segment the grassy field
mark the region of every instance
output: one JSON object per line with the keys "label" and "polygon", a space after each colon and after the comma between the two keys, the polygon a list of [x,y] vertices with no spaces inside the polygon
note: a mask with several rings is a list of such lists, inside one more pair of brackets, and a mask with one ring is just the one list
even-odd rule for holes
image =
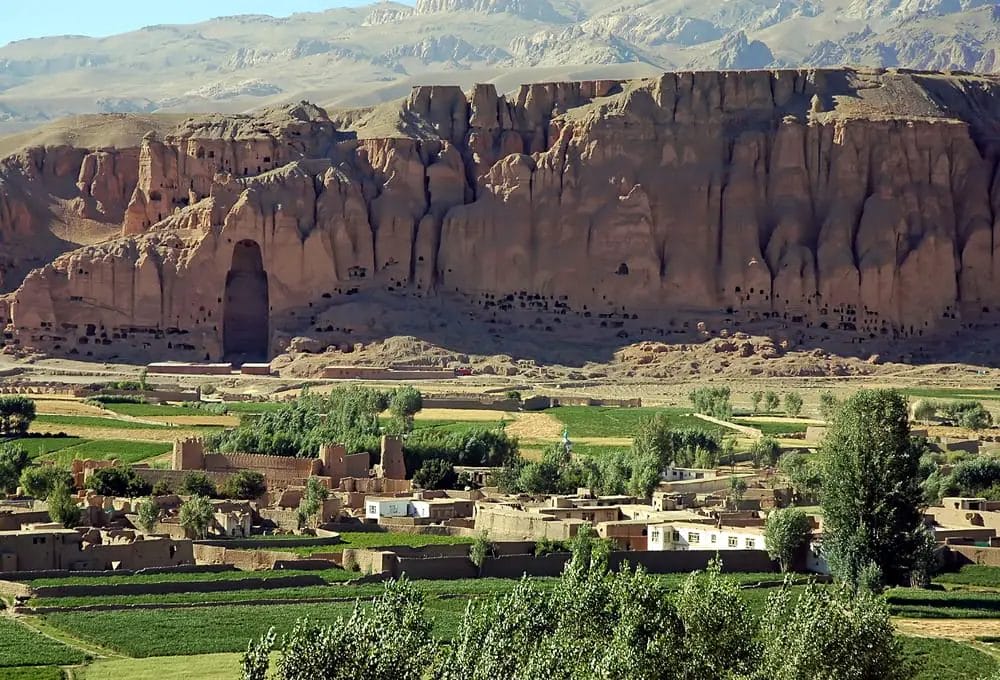
{"label": "grassy field", "polygon": [[0,615],[0,668],[16,666],[43,666],[81,663],[86,658],[83,652],[71,648],[39,634],[11,618]]}
{"label": "grassy field", "polygon": [[215,573],[164,573],[98,576],[81,576],[57,578],[46,578],[22,581],[34,587],[77,585],[98,585],[102,586],[127,584],[215,582],[220,581],[237,581],[249,579],[260,579],[264,580],[301,575],[319,576],[328,582],[335,582],[357,578],[356,574],[339,569],[311,571],[284,570],[251,572],[239,571],[231,571]]}
{"label": "grassy field", "polygon": [[958,585],[1000,589],[1000,567],[993,567],[974,565],[965,565],[957,572],[940,574],[934,578],[934,582],[943,585]]}
{"label": "grassy field", "polygon": [[28,452],[29,456],[33,459],[70,447],[88,443],[90,440],[78,437],[30,437],[16,440],[16,442]]}
{"label": "grassy field", "polygon": [[1000,400],[1000,390],[984,389],[944,388],[906,388],[898,390],[908,397],[919,398],[947,400]]}
{"label": "grassy field", "polygon": [[82,680],[170,680],[194,677],[191,670],[196,667],[198,680],[234,680],[240,677],[240,654],[208,654],[195,657],[185,656],[161,657],[142,659],[116,659],[96,661],[76,676]]}
{"label": "grassy field", "polygon": [[981,680],[997,669],[998,665],[997,660],[982,652],[967,645],[949,640],[900,636],[905,657],[915,671],[914,680]]}
{"label": "grassy field", "polygon": [[916,590],[898,588],[888,591],[887,596],[891,611],[894,616],[913,618],[940,618],[944,619],[959,618],[997,618],[1000,613],[1000,593],[965,591],[938,591]]}
{"label": "grassy field", "polygon": [[62,415],[50,415],[44,414],[38,416],[34,422],[40,424],[78,428],[81,427],[110,429],[133,430],[170,429],[170,426],[130,421],[107,417]]}
{"label": "grassy field", "polygon": [[761,431],[765,435],[775,437],[779,437],[783,435],[800,434],[805,433],[808,426],[802,423],[774,422],[748,421],[740,418],[736,418],[732,421],[737,424],[752,427]]}
{"label": "grassy field", "polygon": [[151,442],[120,440],[91,440],[71,447],[67,447],[42,457],[42,460],[51,460],[67,468],[74,459],[110,460],[117,459],[126,464],[131,464],[162,455],[172,450],[172,445],[164,442]]}
{"label": "grassy field", "polygon": [[571,437],[597,438],[632,437],[643,423],[656,414],[664,414],[669,418],[671,427],[682,428],[692,428],[721,433],[721,428],[690,415],[691,409],[669,408],[619,408],[613,407],[563,406],[545,412],[567,426]]}
{"label": "grassy field", "polygon": [[[320,623],[334,623],[337,619],[349,616],[356,604],[350,602],[336,603],[259,606],[255,607],[235,606],[103,612],[97,615],[87,612],[53,614],[46,617],[50,623],[80,638],[134,657],[232,653],[245,651],[248,641],[264,634],[272,625],[280,635],[291,629],[297,619],[305,617]],[[461,597],[427,601],[427,612],[434,620],[434,635],[449,639],[454,633],[467,604]]]}
{"label": "grassy field", "polygon": [[190,416],[212,415],[207,411],[194,406],[180,404],[176,405],[160,404],[140,404],[123,403],[119,404],[105,404],[104,409],[122,415],[141,418],[145,417]]}
{"label": "grassy field", "polygon": [[364,548],[397,546],[420,547],[432,545],[467,545],[473,542],[473,538],[465,537],[411,534],[406,533],[360,532],[342,532],[340,536],[343,542],[335,545],[299,547],[287,548],[287,551],[306,556],[321,553],[341,552],[344,548]]}
{"label": "grassy field", "polygon": [[53,666],[39,666],[35,667],[16,667],[0,668],[0,680],[64,680],[65,676],[61,668]]}

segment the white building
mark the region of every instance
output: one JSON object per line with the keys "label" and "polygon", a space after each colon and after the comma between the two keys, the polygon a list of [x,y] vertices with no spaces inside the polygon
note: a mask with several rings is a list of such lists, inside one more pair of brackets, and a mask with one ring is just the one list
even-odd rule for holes
{"label": "white building", "polygon": [[365,501],[366,518],[376,520],[387,517],[407,517],[410,513],[410,498],[390,498],[368,497]]}
{"label": "white building", "polygon": [[766,544],[763,529],[755,527],[718,527],[706,525],[679,523],[653,525],[649,527],[648,550],[653,551],[680,550],[766,550]]}
{"label": "white building", "polygon": [[716,469],[705,469],[685,468],[669,466],[662,471],[661,478],[665,481],[682,481],[698,479],[712,479],[718,476]]}

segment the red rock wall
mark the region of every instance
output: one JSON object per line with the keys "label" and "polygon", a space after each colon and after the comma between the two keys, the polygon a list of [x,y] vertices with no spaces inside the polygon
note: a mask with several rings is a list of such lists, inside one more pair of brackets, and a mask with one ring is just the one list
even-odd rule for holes
{"label": "red rock wall", "polygon": [[[815,331],[830,329],[866,336],[905,338],[989,322],[998,304],[996,232],[1000,191],[993,146],[1000,126],[1000,86],[997,79],[831,71],[669,73],[656,80],[530,85],[508,99],[481,85],[468,98],[455,87],[416,88],[399,113],[398,132],[357,139],[337,134],[322,111],[295,106],[282,117],[195,122],[161,141],[147,137],[137,155],[136,184],[123,220],[124,238],[70,253],[28,275],[10,301],[11,332],[22,344],[98,357],[137,353],[151,358],[218,359],[222,354],[223,293],[235,243],[250,239],[260,246],[267,275],[272,336],[310,330],[320,310],[359,291],[388,289],[421,295],[459,293],[503,314],[529,302],[549,313],[664,327],[713,314],[741,321],[773,320]],[[77,159],[80,181],[100,205],[114,203],[123,192],[102,179],[113,164],[91,153]]]}

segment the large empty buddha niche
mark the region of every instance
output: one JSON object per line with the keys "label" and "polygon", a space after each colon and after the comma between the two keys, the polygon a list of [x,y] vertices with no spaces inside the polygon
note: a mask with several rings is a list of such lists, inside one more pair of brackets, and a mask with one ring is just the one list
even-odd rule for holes
{"label": "large empty buddha niche", "polygon": [[226,280],[223,332],[224,352],[228,360],[241,362],[266,361],[269,357],[269,307],[267,274],[264,270],[260,247],[255,241],[246,240],[235,243],[231,267]]}

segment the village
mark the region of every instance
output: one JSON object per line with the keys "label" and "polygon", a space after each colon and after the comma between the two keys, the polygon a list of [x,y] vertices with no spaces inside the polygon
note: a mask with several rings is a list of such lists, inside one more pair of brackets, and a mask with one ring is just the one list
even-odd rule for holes
{"label": "village", "polygon": [[[541,584],[564,577],[584,542],[599,545],[612,572],[635,569],[665,581],[715,569],[765,598],[783,584],[830,583],[835,575],[824,551],[825,519],[818,479],[821,453],[839,401],[820,393],[805,417],[799,395],[747,394],[748,408],[733,407],[728,387],[692,390],[689,407],[644,407],[641,403],[517,394],[444,396],[396,386],[380,391],[354,383],[323,394],[306,394],[240,417],[236,428],[178,437],[160,457],[130,463],[113,456],[57,458],[26,459],[0,502],[0,593],[17,625],[40,631],[58,629],[85,645],[141,657],[169,657],[179,648],[230,655],[218,677],[232,677],[236,654],[269,620],[233,622],[249,604],[288,616],[328,604],[327,617],[343,612],[346,604],[402,579],[434,595],[428,606],[456,626],[462,615],[455,607],[508,589],[525,577]],[[926,565],[906,572],[907,586],[954,582],[953,601],[939,599],[932,617],[974,616],[990,631],[993,596],[965,594],[963,577],[1000,570],[1000,498],[995,497],[993,421],[973,423],[953,404],[910,398],[908,435],[920,442],[924,500],[919,512],[932,549]],[[633,432],[632,449],[595,456],[593,436],[574,438],[571,425],[537,452],[505,431],[549,409],[567,419],[618,419]],[[178,629],[156,641],[136,642],[99,624],[158,614],[177,619]],[[902,627],[922,625],[920,589],[896,588],[890,597]],[[189,626],[209,613],[242,642],[191,642]],[[6,454],[33,439],[15,436],[26,395],[0,397],[10,417]],[[513,420],[475,426],[460,419],[492,407]],[[166,402],[126,405],[134,411],[180,413],[182,406]],[[308,437],[289,445],[275,443],[294,420]],[[129,395],[105,389],[106,409]],[[282,447],[305,448],[305,455],[276,455]],[[34,394],[35,403],[51,408],[52,395]],[[646,454],[656,459],[651,475],[642,472]],[[338,431],[350,442],[323,439]]]}

